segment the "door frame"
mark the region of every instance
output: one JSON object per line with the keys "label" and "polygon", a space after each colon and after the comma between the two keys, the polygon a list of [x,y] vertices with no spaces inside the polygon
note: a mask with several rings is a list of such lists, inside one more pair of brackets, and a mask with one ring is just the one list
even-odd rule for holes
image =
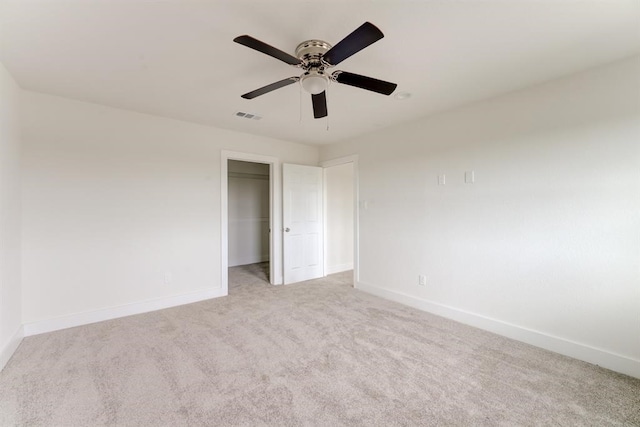
{"label": "door frame", "polygon": [[320,165],[323,169],[323,207],[324,211],[323,215],[324,227],[325,231],[324,236],[324,272],[328,271],[327,264],[328,257],[327,222],[327,214],[326,210],[327,204],[327,200],[326,169],[335,166],[351,163],[353,164],[353,235],[353,274],[354,288],[359,280],[359,202],[358,155],[350,155],[348,156],[332,159],[321,162]]}
{"label": "door frame", "polygon": [[279,231],[282,227],[281,207],[282,192],[280,159],[275,157],[234,151],[221,150],[221,200],[220,204],[221,210],[220,214],[221,222],[221,288],[224,295],[228,295],[228,160],[236,160],[270,165],[269,178],[270,205],[269,209],[270,215],[269,221],[270,233],[270,281],[272,285],[279,285],[283,283],[282,260],[282,235]]}

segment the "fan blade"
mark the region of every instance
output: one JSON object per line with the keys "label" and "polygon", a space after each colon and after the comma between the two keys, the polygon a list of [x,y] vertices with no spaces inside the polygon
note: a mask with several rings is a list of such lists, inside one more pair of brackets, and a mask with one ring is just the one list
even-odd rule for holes
{"label": "fan blade", "polygon": [[346,37],[324,54],[323,59],[326,62],[334,66],[356,53],[374,43],[384,37],[383,33],[374,25],[369,22],[366,22]]}
{"label": "fan blade", "polygon": [[312,94],[312,100],[314,115],[315,119],[326,117],[328,114],[327,110],[326,95],[326,90],[318,94]]}
{"label": "fan blade", "polygon": [[290,77],[255,90],[251,92],[245,94],[240,97],[247,99],[252,99],[254,98],[275,90],[291,84],[297,82],[299,79],[299,77]]}
{"label": "fan blade", "polygon": [[265,43],[250,36],[246,35],[242,35],[235,38],[233,41],[268,55],[280,60],[291,65],[298,65],[302,63],[301,60],[291,55]]}
{"label": "fan blade", "polygon": [[339,83],[348,85],[371,91],[386,95],[390,95],[397,88],[397,84],[376,79],[369,77],[342,71],[335,71],[332,75],[333,79]]}

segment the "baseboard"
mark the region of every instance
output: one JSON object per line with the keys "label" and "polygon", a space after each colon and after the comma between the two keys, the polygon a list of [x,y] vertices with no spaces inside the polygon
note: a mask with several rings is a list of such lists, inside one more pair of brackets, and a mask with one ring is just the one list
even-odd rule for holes
{"label": "baseboard", "polygon": [[22,341],[24,337],[24,329],[21,325],[14,334],[4,346],[0,351],[0,371],[2,371]]}
{"label": "baseboard", "polygon": [[246,265],[265,262],[269,261],[271,255],[267,254],[263,254],[259,256],[252,256],[244,257],[229,261],[229,267],[241,266]]}
{"label": "baseboard", "polygon": [[640,360],[634,359],[572,341],[491,318],[394,291],[367,284],[359,281],[355,287],[365,292],[447,318],[542,348],[637,378],[640,378]]}
{"label": "baseboard", "polygon": [[344,271],[348,271],[353,269],[353,263],[346,263],[344,264],[340,264],[331,266],[327,266],[325,274],[326,273],[327,275],[332,274],[339,273]]}
{"label": "baseboard", "polygon": [[191,293],[155,299],[92,311],[77,313],[54,318],[24,324],[24,336],[30,336],[83,325],[129,316],[192,303],[218,297],[225,296],[221,288],[213,288]]}

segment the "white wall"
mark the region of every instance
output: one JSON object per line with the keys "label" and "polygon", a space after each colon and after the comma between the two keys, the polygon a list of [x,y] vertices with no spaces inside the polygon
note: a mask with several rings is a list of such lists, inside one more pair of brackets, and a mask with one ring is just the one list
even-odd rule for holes
{"label": "white wall", "polygon": [[[23,315],[26,333],[35,333],[126,313],[131,304],[152,309],[178,301],[185,302],[219,294],[221,278],[220,263],[220,199],[221,149],[281,157],[283,161],[317,165],[318,148],[198,125],[24,91],[23,168]],[[93,317],[82,312],[99,313]]]}
{"label": "white wall", "polygon": [[[346,143],[322,148],[322,158],[329,159],[355,153],[359,155],[359,198],[369,209],[360,209],[360,288],[456,319],[640,377],[640,100],[639,91],[640,61],[637,57],[412,123],[385,130]],[[464,172],[475,170],[475,184],[464,184]],[[418,286],[418,274],[426,274],[427,286]],[[446,174],[446,185],[438,185],[438,174]]]}
{"label": "white wall", "polygon": [[353,262],[354,212],[354,195],[353,191],[354,175],[353,162],[325,168],[325,184],[326,204],[325,215],[327,248],[326,249],[327,259],[325,263],[327,267],[326,275],[353,269]]}
{"label": "white wall", "polygon": [[20,201],[20,107],[19,103],[20,89],[6,69],[0,63],[0,369],[2,369],[22,339],[21,316],[21,281],[20,266],[21,262],[20,235],[21,208]]}
{"label": "white wall", "polygon": [[228,259],[229,267],[269,261],[269,203],[270,198],[269,185],[269,165],[256,163],[229,160],[228,169],[228,240],[229,246]]}

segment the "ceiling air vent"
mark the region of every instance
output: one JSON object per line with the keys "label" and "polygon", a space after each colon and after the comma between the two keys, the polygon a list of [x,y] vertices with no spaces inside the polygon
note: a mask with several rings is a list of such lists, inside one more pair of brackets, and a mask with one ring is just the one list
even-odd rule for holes
{"label": "ceiling air vent", "polygon": [[237,112],[236,111],[235,116],[247,119],[259,120],[263,118],[262,117],[258,115],[250,113],[242,112]]}

